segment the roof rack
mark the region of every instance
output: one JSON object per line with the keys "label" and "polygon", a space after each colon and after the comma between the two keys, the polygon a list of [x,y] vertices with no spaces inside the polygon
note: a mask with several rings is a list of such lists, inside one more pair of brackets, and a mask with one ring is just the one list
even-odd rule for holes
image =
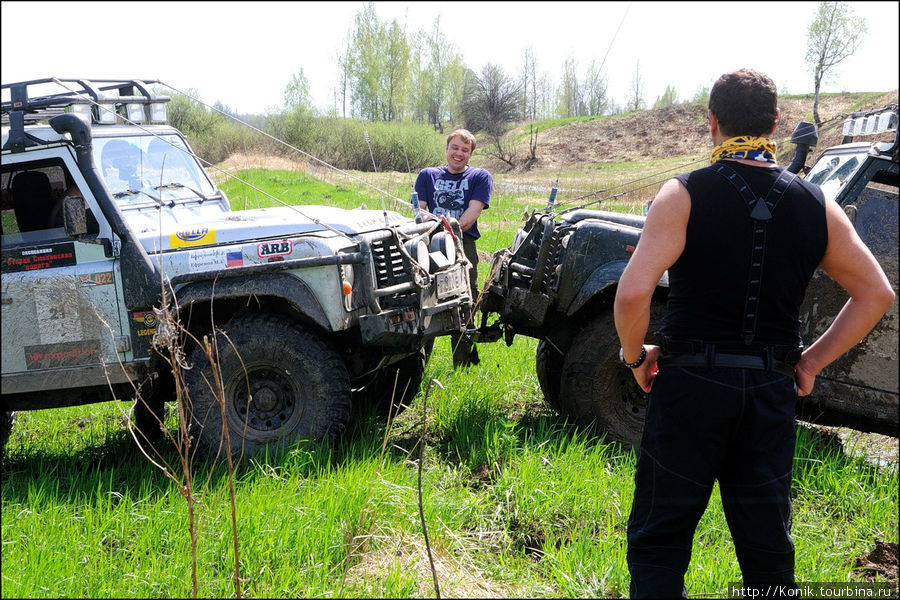
{"label": "roof rack", "polygon": [[141,123],[147,122],[160,123],[166,121],[165,103],[171,98],[154,93],[148,86],[162,82],[145,79],[80,79],[46,78],[2,85],[2,124],[10,127],[10,139],[21,140],[26,137],[24,130],[25,124],[46,121],[54,116],[68,112],[80,113],[96,124],[115,124],[119,117],[130,122]]}

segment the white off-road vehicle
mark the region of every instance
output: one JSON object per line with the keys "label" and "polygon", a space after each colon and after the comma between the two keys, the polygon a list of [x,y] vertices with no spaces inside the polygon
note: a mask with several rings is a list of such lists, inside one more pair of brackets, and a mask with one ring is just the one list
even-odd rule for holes
{"label": "white off-road vehicle", "polygon": [[[134,415],[139,430],[150,439],[159,435],[164,403],[175,399],[172,370],[165,359],[174,336],[184,350],[183,374],[190,401],[192,435],[202,454],[215,455],[220,449],[224,417],[233,449],[252,452],[302,439],[326,439],[340,433],[348,422],[352,402],[407,403],[418,391],[431,343],[438,336],[463,330],[473,311],[467,261],[459,245],[461,232],[455,220],[419,223],[396,212],[297,205],[232,212],[226,195],[214,185],[181,133],[165,123],[167,98],[151,89],[152,81],[64,79],[55,78],[2,85],[2,440],[5,445],[17,411],[135,398],[135,385],[141,391]],[[197,341],[206,335],[217,348],[223,393],[215,393],[213,366]],[[178,327],[166,327],[165,312],[177,317]],[[224,414],[216,397],[224,395]]]}

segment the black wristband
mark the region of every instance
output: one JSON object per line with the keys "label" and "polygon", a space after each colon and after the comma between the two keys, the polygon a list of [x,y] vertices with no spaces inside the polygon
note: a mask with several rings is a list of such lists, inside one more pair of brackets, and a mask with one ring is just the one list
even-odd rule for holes
{"label": "black wristband", "polygon": [[642,344],[640,356],[635,362],[630,363],[625,360],[624,355],[624,350],[620,348],[619,356],[622,363],[630,369],[634,369],[640,367],[646,359],[647,353],[645,348]]}

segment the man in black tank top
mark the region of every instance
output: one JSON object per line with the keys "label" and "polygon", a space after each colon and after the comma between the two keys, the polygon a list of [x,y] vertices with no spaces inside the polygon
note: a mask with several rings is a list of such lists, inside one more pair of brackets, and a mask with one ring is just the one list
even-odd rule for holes
{"label": "man in black tank top", "polygon": [[[778,121],[777,92],[771,78],[746,68],[718,78],[709,98],[710,133],[716,146],[711,166],[668,180],[653,201],[639,243],[620,280],[613,310],[624,363],[632,369],[638,386],[651,393],[635,476],[635,494],[627,529],[631,597],[687,597],[683,579],[689,565],[693,535],[717,480],[745,586],[758,588],[776,584],[795,589],[793,540],[790,535],[790,491],[795,438],[794,419],[797,396],[811,393],[817,372],[859,342],[870,331],[893,301],[894,293],[882,270],[836,202],[824,198],[820,189],[776,167],[773,134]],[[808,283],[818,265],[850,293],[850,299],[828,330],[807,349],[801,347],[799,310]],[[667,269],[670,286],[662,347],[642,344],[648,328],[651,295]]]}

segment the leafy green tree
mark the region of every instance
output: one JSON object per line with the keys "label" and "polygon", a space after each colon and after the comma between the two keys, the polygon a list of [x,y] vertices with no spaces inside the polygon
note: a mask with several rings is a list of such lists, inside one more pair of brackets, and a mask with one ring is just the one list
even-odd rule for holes
{"label": "leafy green tree", "polygon": [[411,53],[405,32],[399,25],[395,19],[390,25],[384,28],[383,33],[386,43],[384,50],[384,61],[380,86],[380,92],[383,97],[381,119],[390,121],[404,117],[407,109],[410,85],[410,57]]}
{"label": "leafy green tree", "polygon": [[312,104],[309,84],[302,67],[298,72],[292,76],[284,91],[284,105],[286,109],[290,110],[298,108],[308,109],[312,109]]}
{"label": "leafy green tree", "polygon": [[557,112],[561,118],[575,117],[579,115],[579,105],[581,101],[581,92],[577,75],[577,65],[576,60],[573,56],[568,56],[564,63],[560,86],[557,92]]}
{"label": "leafy green tree", "polygon": [[867,24],[861,19],[857,19],[851,7],[845,2],[820,2],[816,15],[809,27],[807,39],[807,49],[805,59],[814,78],[814,97],[813,114],[816,125],[821,123],[818,111],[818,103],[821,84],[833,71],[836,66],[856,51],[861,43],[867,30]]}
{"label": "leafy green tree", "polygon": [[605,79],[593,60],[592,60],[585,78],[583,88],[584,114],[589,116],[600,115],[607,109],[608,103],[606,92],[607,88]]}
{"label": "leafy green tree", "polygon": [[465,69],[462,57],[440,29],[440,15],[435,18],[431,34],[420,33],[417,51],[419,55],[418,69],[414,70],[416,75],[417,117],[421,120],[425,120],[440,133],[444,133],[444,123],[452,120],[452,116],[459,104],[463,89],[462,80]]}
{"label": "leafy green tree", "polygon": [[401,119],[408,113],[411,82],[411,51],[404,29],[394,20],[389,24],[381,22],[375,13],[374,5],[371,1],[356,15],[350,35],[346,54],[339,62],[346,87],[351,98],[351,113],[368,120],[388,120]]}
{"label": "leafy green tree", "polygon": [[710,89],[708,86],[704,86],[698,88],[695,93],[691,100],[692,103],[696,103],[700,104],[704,106],[708,106],[709,97],[710,93]]}
{"label": "leafy green tree", "polygon": [[677,96],[674,87],[668,84],[662,95],[658,97],[653,106],[654,109],[663,108],[675,105],[677,102]]}

